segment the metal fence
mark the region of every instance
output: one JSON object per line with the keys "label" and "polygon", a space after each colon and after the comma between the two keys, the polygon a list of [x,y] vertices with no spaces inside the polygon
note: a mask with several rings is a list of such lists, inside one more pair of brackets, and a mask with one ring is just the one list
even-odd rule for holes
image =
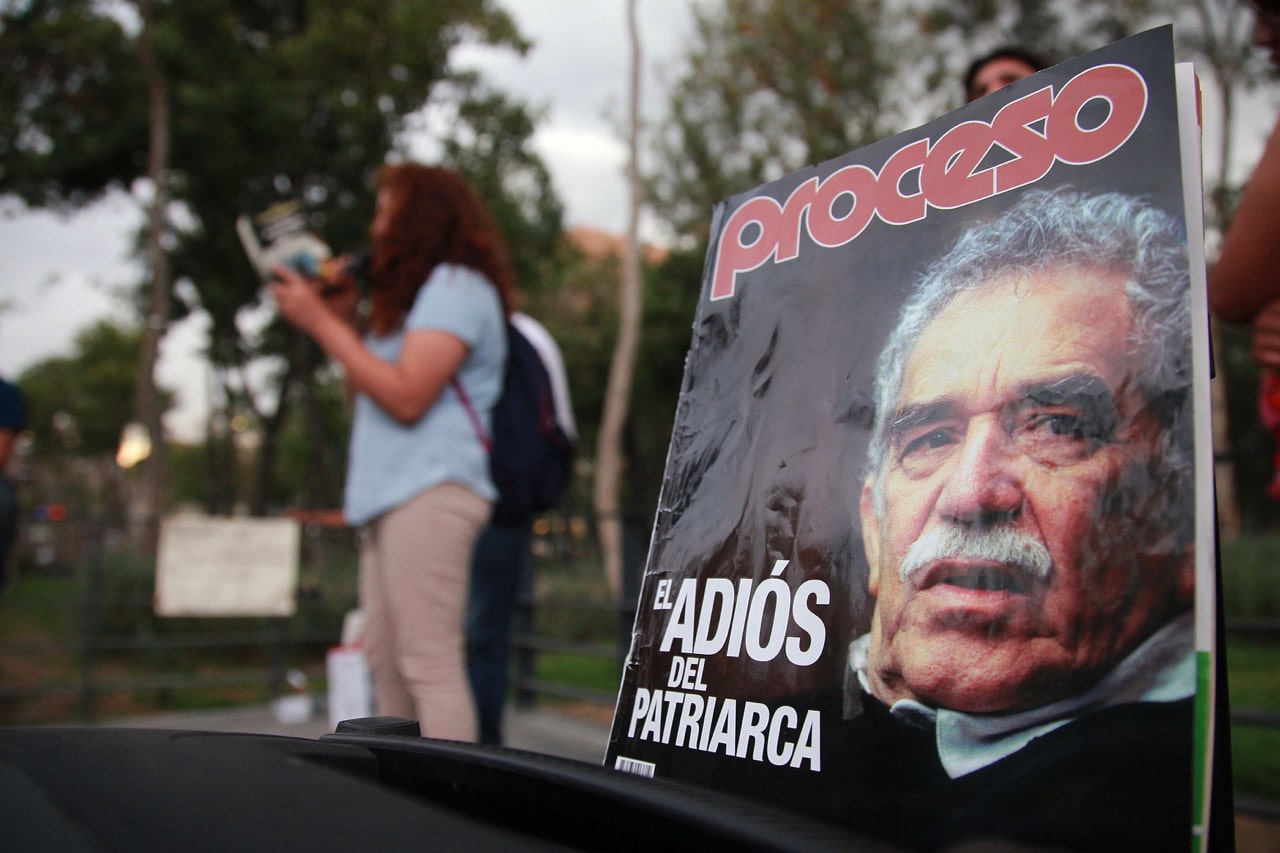
{"label": "metal fence", "polygon": [[[30,530],[18,580],[0,595],[0,724],[89,721],[137,709],[158,709],[272,698],[290,691],[286,676],[296,669],[315,683],[324,679],[326,651],[339,643],[344,615],[355,606],[355,551],[351,535],[345,531],[311,530],[305,537],[296,612],[288,618],[196,618],[155,616],[152,605],[154,567],[110,546],[118,537],[88,525],[64,521],[52,534],[47,526]],[[611,661],[620,673],[632,610],[573,589],[535,597],[530,588],[521,599],[512,636],[513,680],[517,701],[527,706],[547,698],[612,706],[617,691],[540,676],[539,660],[554,655]],[[559,540],[569,535],[570,525],[555,525],[543,538],[545,561],[563,566],[567,561],[592,559],[582,548]]]}

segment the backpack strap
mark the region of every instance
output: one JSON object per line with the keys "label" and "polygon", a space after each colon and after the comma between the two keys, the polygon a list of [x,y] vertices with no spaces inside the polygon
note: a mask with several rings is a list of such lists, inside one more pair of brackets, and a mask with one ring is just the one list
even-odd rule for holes
{"label": "backpack strap", "polygon": [[450,380],[463,406],[467,413],[478,438],[487,453],[492,454],[492,442],[483,425],[469,397],[455,374]]}

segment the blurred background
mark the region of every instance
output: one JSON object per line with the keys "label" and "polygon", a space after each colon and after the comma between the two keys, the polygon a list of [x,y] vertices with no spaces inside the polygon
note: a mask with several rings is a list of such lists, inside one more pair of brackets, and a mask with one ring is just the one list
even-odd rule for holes
{"label": "blurred background", "polygon": [[[250,517],[340,504],[347,426],[341,381],[306,339],[279,322],[236,238],[234,219],[286,197],[304,200],[316,229],[337,252],[361,249],[372,212],[372,174],[386,158],[407,157],[452,165],[472,179],[497,215],[509,240],[526,311],[545,323],[563,348],[583,439],[576,479],[562,510],[537,522],[537,578],[524,603],[517,639],[520,697],[607,722],[612,710],[691,332],[713,204],[724,197],[926,121],[964,102],[961,78],[969,60],[1000,45],[1018,45],[1056,62],[1159,24],[1174,23],[1179,60],[1194,62],[1202,87],[1209,262],[1280,105],[1274,70],[1250,42],[1250,7],[1225,0],[883,0],[50,0],[0,0],[0,375],[23,388],[30,423],[9,466],[21,501],[19,536],[0,601],[0,724],[110,719],[114,715],[263,701],[298,688],[297,670],[322,692],[325,656],[355,600],[351,533],[305,528],[296,615],[287,618],[169,619],[152,613],[158,521],[175,510]],[[1215,449],[1237,788],[1247,808],[1280,821],[1280,507],[1268,493],[1277,441],[1258,416],[1259,377],[1244,330],[1215,326]],[[620,525],[622,535],[599,546],[601,523]],[[621,414],[616,430],[601,430],[606,410]],[[634,350],[620,345],[622,328],[638,332]],[[139,452],[121,446],[125,433],[142,438]]]}

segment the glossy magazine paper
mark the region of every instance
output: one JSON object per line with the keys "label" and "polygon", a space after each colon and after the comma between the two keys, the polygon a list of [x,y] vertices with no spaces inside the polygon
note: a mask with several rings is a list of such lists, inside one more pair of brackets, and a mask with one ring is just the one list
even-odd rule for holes
{"label": "glossy magazine paper", "polygon": [[1203,233],[1194,76],[1173,63],[1172,30],[1163,27],[1043,71],[921,127],[727,199],[717,207],[660,501],[606,762],[624,771],[701,783],[831,820],[890,842],[927,847],[991,838],[1066,848],[1158,849],[1203,842],[1208,799],[1215,610]]}
{"label": "glossy magazine paper", "polygon": [[332,256],[328,245],[315,234],[303,204],[298,199],[284,199],[276,202],[264,210],[252,215],[244,214],[238,216],[235,225],[238,237],[249,261],[263,282],[271,280],[275,265],[289,266],[302,275],[313,278],[322,274],[325,262]]}

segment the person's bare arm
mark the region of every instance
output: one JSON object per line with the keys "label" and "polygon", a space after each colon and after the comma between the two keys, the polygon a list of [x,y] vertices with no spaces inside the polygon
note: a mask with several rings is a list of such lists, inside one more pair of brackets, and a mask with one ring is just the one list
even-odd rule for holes
{"label": "person's bare arm", "polygon": [[271,288],[281,312],[286,320],[313,338],[326,353],[343,366],[349,389],[368,395],[373,402],[398,421],[408,424],[418,420],[434,403],[464,361],[468,351],[467,343],[450,333],[434,330],[411,330],[406,333],[399,361],[392,363],[382,360],[369,351],[354,328],[326,305],[307,280],[287,269],[280,268]]}
{"label": "person's bare arm", "polygon": [[1280,122],[1273,131],[1244,194],[1231,226],[1224,239],[1219,258],[1210,273],[1208,292],[1211,311],[1222,320],[1233,323],[1252,323],[1271,302],[1280,299]]}

